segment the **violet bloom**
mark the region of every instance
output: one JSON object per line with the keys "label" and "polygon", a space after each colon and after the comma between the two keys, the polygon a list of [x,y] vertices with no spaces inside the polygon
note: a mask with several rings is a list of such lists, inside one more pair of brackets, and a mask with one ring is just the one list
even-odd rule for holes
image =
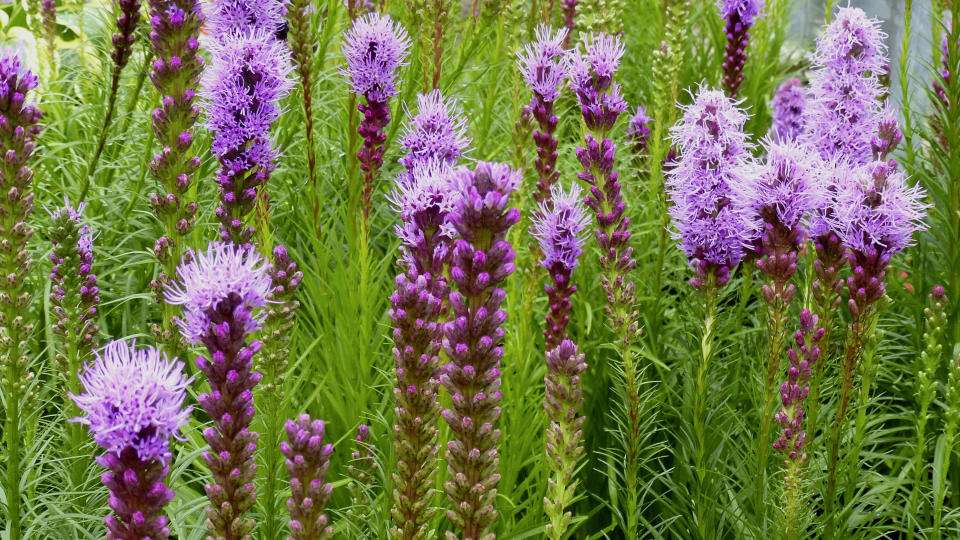
{"label": "violet bloom", "polygon": [[405,64],[411,43],[404,28],[389,17],[371,13],[357,19],[344,38],[342,48],[347,64],[341,71],[349,80],[351,92],[364,98],[365,102],[358,105],[358,109],[364,115],[357,130],[364,142],[357,156],[363,175],[362,205],[364,226],[369,227],[369,217],[372,206],[372,195],[376,178],[382,165],[386,138],[385,129],[390,120],[389,100],[398,93],[396,86],[397,70]]}
{"label": "violet bloom", "polygon": [[538,242],[543,257],[540,263],[550,274],[551,282],[545,286],[549,305],[544,332],[547,352],[558,346],[567,336],[566,332],[571,306],[570,296],[578,289],[571,282],[573,272],[583,251],[585,240],[583,233],[590,221],[582,202],[582,190],[574,185],[566,192],[558,185],[554,185],[550,202],[541,202],[539,210],[533,217],[532,233]]}
{"label": "violet bloom", "polygon": [[443,487],[451,503],[446,515],[466,538],[485,538],[489,527],[499,515],[494,506],[500,476],[497,470],[499,455],[497,448],[500,432],[495,426],[500,414],[500,363],[506,313],[502,308],[505,292],[501,285],[514,270],[514,250],[506,238],[510,228],[519,221],[518,209],[508,208],[509,198],[523,180],[520,173],[503,164],[479,162],[474,172],[462,167],[456,173],[454,179],[460,202],[451,219],[461,237],[455,241],[450,274],[458,289],[448,296],[453,315],[444,326],[443,347],[450,361],[439,374],[440,383],[451,393],[452,408],[443,410],[442,415],[452,430],[453,438],[448,444],[446,455],[450,476]]}
{"label": "violet bloom", "polygon": [[173,499],[174,492],[162,483],[169,471],[171,456],[169,441],[189,419],[191,408],[183,406],[189,381],[182,373],[183,363],[168,360],[164,354],[151,347],[136,349],[135,342],[113,341],[107,345],[91,366],[86,366],[80,379],[85,393],[70,396],[84,415],[73,420],[87,426],[97,444],[106,450],[105,454],[97,457],[97,463],[110,470],[102,475],[101,481],[111,492],[108,503],[114,513],[105,518],[108,539],[148,538],[161,540],[169,537],[168,520],[162,513],[163,507]]}
{"label": "violet bloom", "polygon": [[[160,102],[152,113],[152,125],[160,145],[160,152],[151,160],[150,169],[156,183],[162,187],[161,193],[150,193],[151,205],[157,218],[163,225],[163,235],[155,241],[154,252],[162,266],[162,270],[150,284],[159,301],[163,299],[163,290],[173,277],[186,249],[186,240],[194,225],[198,206],[194,199],[192,182],[202,160],[191,151],[193,139],[192,130],[200,113],[196,101],[196,93],[205,61],[199,54],[199,33],[204,20],[199,0],[149,0],[151,20],[150,41],[154,58],[151,67],[150,77],[159,92]],[[152,328],[159,341],[175,352],[184,349],[174,328],[173,318],[177,315],[177,309],[165,304],[162,326]]]}
{"label": "violet bloom", "polygon": [[641,158],[647,155],[649,139],[651,135],[651,131],[650,124],[654,121],[647,114],[646,108],[642,105],[637,107],[634,113],[629,120],[625,136],[629,142],[635,158]]}
{"label": "violet bloom", "polygon": [[518,65],[526,83],[533,94],[528,107],[533,117],[538,123],[538,128],[533,133],[533,138],[537,148],[537,156],[535,166],[538,176],[537,187],[534,197],[539,204],[550,200],[551,188],[559,179],[559,172],[556,168],[558,139],[555,134],[558,119],[554,113],[554,103],[558,98],[566,77],[563,61],[567,29],[561,29],[552,34],[549,26],[539,25],[536,30],[536,41],[526,45],[524,50],[518,53]]}
{"label": "violet bloom", "polygon": [[[434,158],[425,162],[415,153],[407,156],[416,158],[411,171],[398,175],[397,187],[391,199],[402,218],[395,231],[402,243],[404,271],[396,277],[396,291],[390,296],[391,306],[389,316],[393,325],[393,354],[396,370],[394,444],[399,466],[394,476],[394,507],[391,512],[395,531],[414,536],[426,531],[433,513],[431,501],[432,480],[437,470],[438,434],[436,423],[440,414],[435,374],[438,368],[442,329],[441,321],[446,311],[445,299],[449,294],[445,271],[452,254],[452,242],[457,233],[450,216],[459,206],[459,196],[452,182],[452,171],[445,163]],[[440,150],[439,156],[450,155]],[[446,130],[432,130],[437,134]]]}
{"label": "violet bloom", "polygon": [[461,112],[451,100],[445,98],[439,90],[434,90],[428,93],[417,95],[417,114],[412,117],[405,126],[405,133],[400,145],[408,152],[398,160],[409,172],[419,163],[435,161],[452,167],[463,154],[470,141],[466,135],[466,121]]}
{"label": "violet bloom", "polygon": [[283,25],[285,12],[284,2],[280,0],[213,0],[208,3],[207,26],[210,34],[217,39],[221,39],[236,32],[247,34],[261,33],[272,36]]}
{"label": "violet bloom", "polygon": [[803,511],[803,479],[801,470],[807,459],[807,452],[803,449],[806,441],[804,403],[810,390],[809,384],[812,374],[812,367],[818,363],[820,355],[819,343],[824,334],[824,328],[818,326],[818,317],[805,308],[800,315],[800,330],[795,333],[795,346],[788,351],[790,364],[787,380],[779,387],[782,410],[776,414],[776,422],[781,428],[781,435],[772,447],[781,452],[784,458],[785,469],[784,480],[785,503],[784,508],[784,526],[785,538],[798,538],[802,536],[799,519]]}
{"label": "violet bloom", "polygon": [[782,84],[777,90],[771,103],[772,115],[772,123],[769,136],[776,141],[794,141],[803,134],[805,128],[804,115],[807,99],[807,92],[799,79],[791,78]]}
{"label": "violet bloom", "polygon": [[92,273],[93,257],[92,237],[88,226],[82,223],[82,215],[85,205],[81,204],[75,209],[68,204],[52,213],[53,223],[49,233],[53,248],[49,256],[53,265],[50,277],[53,284],[50,298],[57,320],[52,330],[60,342],[55,355],[61,375],[65,378],[67,390],[75,393],[80,392],[76,375],[97,345],[95,341],[99,328],[94,321],[100,299],[96,275]]}
{"label": "violet bloom", "polygon": [[672,203],[670,211],[675,230],[673,234],[697,271],[697,275],[690,283],[698,289],[707,284],[708,278],[716,286],[722,286],[729,278],[729,273],[744,257],[746,246],[751,244],[756,236],[756,228],[744,210],[733,203],[731,185],[740,182],[745,171],[744,164],[749,154],[750,144],[743,130],[747,115],[719,90],[700,89],[693,103],[683,108],[683,117],[677,125],[671,128],[673,142],[680,156],[667,173],[667,191]]}
{"label": "violet bloom", "polygon": [[762,14],[765,4],[763,0],[717,0],[717,7],[720,11],[720,15],[725,21],[725,30],[727,38],[723,63],[723,86],[730,97],[736,98],[743,79],[742,73],[747,57],[746,52],[750,36],[749,31],[755,22]]}
{"label": "violet bloom", "polygon": [[880,98],[884,91],[878,77],[887,64],[885,38],[878,20],[869,18],[860,8],[846,7],[838,10],[833,20],[817,40],[817,48],[813,56],[814,69],[810,79],[810,95],[804,120],[807,130],[803,140],[817,150],[825,160],[843,157],[855,164],[864,164],[871,160],[871,140],[877,130],[876,119],[881,106]]}
{"label": "violet bloom", "polygon": [[211,151],[221,163],[217,181],[221,203],[215,212],[221,225],[220,239],[242,245],[251,244],[254,228],[244,221],[257,203],[258,192],[267,181],[277,155],[269,130],[283,112],[280,103],[293,85],[289,75],[292,69],[289,49],[270,34],[257,30],[248,35],[238,32],[219,37],[220,41],[212,45],[211,65],[203,77],[203,96],[207,114],[207,125],[213,134]]}
{"label": "violet bloom", "polygon": [[260,373],[252,371],[253,357],[262,347],[259,340],[247,341],[251,334],[259,330],[264,316],[263,309],[271,290],[271,281],[262,259],[254,250],[229,243],[212,243],[205,252],[197,253],[178,267],[178,282],[171,284],[166,291],[167,302],[184,307],[184,318],[178,321],[187,343],[205,345],[210,358],[198,357],[195,363],[210,384],[210,392],[200,394],[196,400],[213,421],[214,427],[205,428],[203,435],[210,449],[201,454],[215,481],[204,486],[211,505],[207,510],[207,527],[213,537],[242,538],[253,530],[254,521],[243,516],[253,505],[255,498],[253,480],[256,469],[254,453],[258,436],[249,430],[254,411],[252,388],[262,379]]}
{"label": "violet bloom", "polygon": [[333,453],[333,444],[324,444],[325,427],[323,420],[312,420],[308,414],[302,414],[296,421],[288,420],[285,425],[288,442],[281,442],[281,451],[286,458],[286,466],[290,478],[291,496],[286,502],[291,516],[289,527],[292,540],[325,540],[333,537],[334,529],[324,511],[334,486],[326,481],[330,455]]}

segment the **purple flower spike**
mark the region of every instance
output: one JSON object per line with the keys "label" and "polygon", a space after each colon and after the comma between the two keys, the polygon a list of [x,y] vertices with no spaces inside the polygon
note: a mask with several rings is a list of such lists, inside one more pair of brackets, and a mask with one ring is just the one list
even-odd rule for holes
{"label": "purple flower spike", "polygon": [[654,121],[647,114],[646,108],[642,106],[638,106],[629,121],[625,136],[631,145],[631,149],[637,158],[645,156],[648,150],[648,144],[651,133],[650,124]]}
{"label": "purple flower spike", "polygon": [[545,286],[549,305],[544,333],[547,351],[554,349],[565,338],[571,304],[570,298],[577,288],[571,282],[573,271],[576,267],[585,243],[583,232],[589,223],[589,218],[582,203],[582,190],[574,185],[566,193],[556,184],[552,189],[552,196],[549,203],[545,202],[540,203],[540,208],[533,218],[532,234],[538,241],[543,258],[540,263],[549,272],[552,282]]}
{"label": "purple flower spike", "polygon": [[208,5],[210,9],[207,18],[207,24],[210,34],[219,39],[239,31],[248,34],[259,32],[272,36],[284,22],[284,2],[277,0],[212,0]]}
{"label": "purple flower spike", "polygon": [[429,93],[417,95],[417,113],[407,124],[401,145],[408,153],[398,161],[410,172],[418,163],[436,161],[452,167],[462,155],[470,141],[466,135],[466,121],[459,110],[451,100],[446,100],[438,89]]}
{"label": "purple flower spike", "polygon": [[291,495],[287,502],[291,518],[289,524],[291,540],[325,540],[333,537],[334,529],[324,511],[333,489],[333,485],[326,482],[326,476],[329,465],[329,459],[334,449],[332,444],[324,444],[325,427],[323,420],[312,420],[308,414],[302,414],[296,421],[288,420],[285,425],[288,441],[281,443],[281,451],[286,458],[286,466],[290,477]]}
{"label": "purple flower spike", "polygon": [[683,108],[684,115],[680,122],[671,129],[673,141],[679,153],[679,158],[668,172],[667,191],[673,205],[669,210],[676,230],[674,236],[699,273],[692,283],[698,288],[703,284],[700,277],[715,273],[718,286],[727,280],[728,274],[743,258],[745,246],[750,245],[756,237],[756,229],[743,209],[732,203],[732,185],[741,182],[750,146],[743,129],[747,116],[719,90],[701,89],[692,104]]}
{"label": "purple flower spike", "polygon": [[877,130],[876,121],[881,105],[880,98],[884,91],[878,77],[887,64],[885,38],[878,20],[869,18],[861,9],[848,7],[839,9],[834,19],[817,40],[817,49],[813,57],[814,69],[810,82],[811,99],[808,103],[804,121],[807,129],[804,139],[816,149],[825,160],[843,157],[855,164],[864,164],[872,160],[871,141]]}
{"label": "purple flower spike", "polygon": [[618,36],[610,36],[602,34],[591,34],[584,38],[585,51],[581,52],[579,47],[566,56],[567,75],[570,88],[576,95],[587,129],[596,133],[605,133],[611,129],[621,113],[626,110],[627,105],[622,96],[620,85],[613,81],[613,76],[619,68],[620,60],[626,49]]}
{"label": "purple flower spike", "polygon": [[363,176],[362,207],[364,228],[369,227],[369,217],[372,206],[372,195],[376,178],[383,163],[386,137],[385,129],[390,120],[389,99],[397,94],[396,81],[398,69],[405,65],[411,43],[404,28],[389,17],[372,13],[355,20],[341,45],[347,64],[342,71],[349,81],[351,92],[364,98],[365,102],[357,106],[363,116],[357,131],[363,141],[358,157]]}
{"label": "purple flower spike", "polygon": [[742,71],[747,59],[747,48],[750,36],[749,31],[757,18],[761,16],[765,5],[764,0],[718,0],[717,5],[721,16],[726,22],[725,28],[727,39],[723,63],[723,86],[730,97],[736,98],[743,79]]}
{"label": "purple flower spike", "polygon": [[805,130],[804,115],[807,99],[807,92],[799,79],[791,78],[782,84],[775,93],[771,106],[772,112],[772,124],[769,135],[774,141],[793,141],[798,139]]}
{"label": "purple flower spike", "polygon": [[391,306],[389,314],[393,327],[396,385],[394,391],[396,422],[393,429],[395,437],[394,447],[398,457],[398,468],[394,476],[394,507],[391,512],[395,532],[414,537],[427,530],[433,511],[430,501],[432,481],[437,471],[437,423],[441,407],[437,398],[439,355],[442,336],[441,320],[446,312],[449,287],[444,273],[452,254],[451,244],[457,233],[450,216],[460,207],[460,197],[452,181],[453,172],[445,162],[432,158],[428,161],[417,161],[410,172],[398,174],[397,187],[391,198],[401,217],[401,224],[396,225],[396,235],[401,238],[405,271],[396,277],[396,291],[390,296]]}
{"label": "purple flower spike", "polygon": [[452,505],[447,515],[465,538],[483,538],[498,514],[494,506],[500,476],[497,470],[499,459],[497,445],[501,432],[495,426],[500,414],[500,363],[506,313],[501,307],[506,293],[500,286],[514,270],[514,251],[506,238],[510,228],[519,221],[519,210],[508,207],[509,199],[522,180],[522,175],[506,165],[480,162],[474,172],[464,168],[457,170],[454,182],[460,195],[459,205],[451,218],[461,237],[455,241],[450,274],[458,290],[449,294],[452,315],[444,327],[443,347],[452,362],[440,370],[439,380],[453,397],[453,408],[444,410],[442,414],[454,435],[445,452],[451,477],[443,486]]}
{"label": "purple flower spike", "polygon": [[108,451],[96,461],[109,470],[102,477],[102,483],[112,492],[107,502],[115,514],[106,517],[107,539],[153,538],[162,540],[169,537],[168,520],[162,513],[163,507],[173,499],[174,492],[163,484],[171,458],[168,439],[178,436],[179,430],[190,418],[191,407],[182,407],[189,381],[182,373],[183,363],[168,361],[164,354],[150,347],[139,349],[122,341],[114,341],[107,345],[92,366],[86,366],[80,377],[85,393],[70,396],[84,415],[73,420],[87,426],[93,435],[95,442]]}
{"label": "purple flower spike", "polygon": [[293,85],[289,75],[292,70],[289,49],[269,33],[258,30],[248,34],[240,32],[219,36],[220,41],[212,46],[211,65],[203,77],[203,96],[207,114],[207,126],[213,133],[211,149],[222,165],[218,173],[219,192],[221,203],[216,212],[221,225],[221,239],[243,245],[251,244],[254,228],[246,224],[245,219],[257,203],[257,199],[273,168],[277,154],[269,130],[283,112],[280,103]]}
{"label": "purple flower spike", "polygon": [[184,305],[185,319],[178,322],[187,342],[205,345],[210,357],[197,357],[196,366],[205,374],[211,390],[198,396],[198,403],[213,420],[214,426],[205,429],[202,435],[211,448],[202,455],[215,481],[205,486],[211,505],[207,510],[207,527],[213,537],[244,538],[254,527],[253,519],[243,517],[255,502],[253,479],[256,469],[253,456],[258,435],[248,430],[255,412],[252,390],[261,379],[260,373],[253,371],[253,357],[263,346],[258,340],[246,341],[260,326],[267,297],[271,290],[271,281],[262,260],[255,251],[234,244],[214,243],[178,268],[179,282],[168,287],[166,298],[171,305]]}
{"label": "purple flower spike", "polygon": [[538,203],[550,200],[551,187],[559,179],[559,172],[556,168],[558,139],[555,135],[558,119],[554,113],[553,104],[559,96],[566,77],[563,59],[566,52],[564,46],[567,36],[567,29],[562,29],[553,34],[547,25],[539,25],[536,30],[536,41],[527,45],[523,52],[518,52],[518,65],[526,83],[533,93],[528,109],[538,123],[538,129],[533,132],[533,138],[537,148],[537,156],[535,164],[538,175],[537,190],[534,195]]}

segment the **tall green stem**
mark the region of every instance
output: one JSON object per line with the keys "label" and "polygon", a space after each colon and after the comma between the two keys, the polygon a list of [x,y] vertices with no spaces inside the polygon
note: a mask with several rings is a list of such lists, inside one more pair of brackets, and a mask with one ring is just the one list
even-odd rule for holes
{"label": "tall green stem", "polygon": [[696,445],[694,463],[698,487],[696,509],[698,514],[697,523],[700,528],[698,538],[711,538],[711,531],[706,529],[708,523],[705,514],[711,503],[705,496],[709,496],[703,488],[708,476],[715,472],[706,466],[708,433],[707,425],[709,393],[709,370],[713,347],[713,335],[718,293],[715,277],[711,272],[701,291],[703,303],[703,332],[701,338],[701,354],[697,368],[696,383],[693,411],[693,423]]}

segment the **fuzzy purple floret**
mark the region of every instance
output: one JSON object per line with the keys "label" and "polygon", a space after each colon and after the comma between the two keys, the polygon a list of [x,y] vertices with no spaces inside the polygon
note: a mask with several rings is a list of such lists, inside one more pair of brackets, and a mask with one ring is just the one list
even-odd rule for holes
{"label": "fuzzy purple floret", "polygon": [[342,50],[348,66],[341,72],[349,79],[352,93],[365,96],[371,101],[386,101],[398,93],[395,83],[398,69],[405,64],[411,43],[405,29],[387,16],[371,13],[356,20],[351,29],[347,32],[342,45]]}
{"label": "fuzzy purple floret", "polygon": [[183,407],[187,387],[190,381],[182,374],[183,363],[168,360],[165,354],[151,347],[136,349],[135,342],[113,341],[103,348],[102,353],[96,353],[96,362],[85,367],[79,378],[84,388],[84,394],[70,396],[84,415],[73,420],[88,427],[98,445],[119,457],[126,448],[136,450],[136,456],[143,461],[158,460],[168,464],[171,457],[169,439],[178,436],[179,430],[189,420],[191,407]]}
{"label": "fuzzy purple floret", "polygon": [[590,220],[582,203],[582,190],[573,184],[566,192],[559,186],[553,186],[551,204],[541,204],[539,210],[533,217],[532,233],[538,242],[543,256],[540,264],[548,270],[557,264],[572,272],[576,267],[585,243],[584,232]]}
{"label": "fuzzy purple floret", "polygon": [[804,121],[807,131],[803,139],[820,153],[825,160],[843,157],[855,164],[864,164],[872,160],[871,141],[877,130],[876,120],[881,107],[880,98],[884,91],[878,77],[887,64],[885,38],[878,20],[869,18],[860,8],[840,8],[834,19],[817,40],[817,49],[813,56],[814,69],[810,81],[810,99],[807,104]]}
{"label": "fuzzy purple floret", "polygon": [[731,184],[743,183],[744,165],[749,154],[750,144],[743,130],[747,115],[719,90],[701,89],[692,104],[683,108],[683,118],[671,129],[673,142],[678,150],[679,158],[668,172],[667,191],[672,203],[670,212],[675,230],[672,236],[680,240],[680,246],[695,265],[705,263],[717,268],[731,269],[743,259],[745,246],[750,245],[756,237],[756,228],[745,211],[733,203]]}
{"label": "fuzzy purple floret", "polygon": [[619,68],[621,58],[625,52],[625,47],[618,36],[609,36],[605,34],[591,34],[584,38],[584,50],[582,54],[579,47],[566,55],[566,68],[570,89],[575,93],[588,130],[608,131],[613,126],[620,114],[626,110],[627,104],[622,96],[620,84],[613,81],[613,76]]}
{"label": "fuzzy purple floret", "polygon": [[804,133],[804,115],[807,99],[807,92],[799,79],[791,78],[782,84],[777,90],[771,103],[772,115],[772,123],[769,136],[778,141],[794,141]]}
{"label": "fuzzy purple floret", "polygon": [[435,89],[429,93],[417,95],[417,112],[405,126],[405,132],[401,145],[408,153],[398,161],[409,171],[418,163],[435,160],[451,166],[460,158],[470,142],[466,134],[466,120],[451,99],[445,99],[441,92]]}
{"label": "fuzzy purple floret", "polygon": [[442,273],[442,268],[436,266],[432,259],[446,260],[457,232],[449,218],[459,202],[459,195],[452,181],[453,169],[444,163],[432,160],[416,163],[409,172],[398,174],[395,190],[388,198],[400,215],[402,221],[395,226],[396,235],[401,241],[405,261],[418,265],[418,272]]}
{"label": "fuzzy purple floret", "polygon": [[526,84],[539,100],[546,102],[554,102],[560,95],[560,90],[566,80],[566,73],[563,62],[563,58],[566,53],[564,46],[568,33],[567,29],[561,29],[551,34],[551,28],[546,25],[539,25],[535,31],[535,41],[526,45],[523,50],[517,53],[519,68]]}
{"label": "fuzzy purple floret", "polygon": [[716,4],[722,18],[729,20],[735,15],[742,24],[748,27],[753,25],[756,19],[760,17],[765,6],[764,0],[718,0]]}
{"label": "fuzzy purple floret", "polygon": [[273,35],[283,23],[285,10],[284,2],[280,0],[213,0],[208,3],[207,25],[209,32],[218,39],[238,31],[245,33],[253,33],[259,31]]}
{"label": "fuzzy purple floret", "polygon": [[185,338],[191,344],[201,344],[215,323],[210,314],[221,309],[221,304],[236,303],[244,307],[251,315],[246,321],[245,331],[249,334],[259,329],[264,317],[263,311],[272,288],[271,280],[266,272],[266,263],[255,250],[218,242],[209,245],[207,250],[195,253],[190,261],[186,261],[177,268],[178,281],[168,286],[165,297],[169,304],[184,306],[184,319],[178,321]]}

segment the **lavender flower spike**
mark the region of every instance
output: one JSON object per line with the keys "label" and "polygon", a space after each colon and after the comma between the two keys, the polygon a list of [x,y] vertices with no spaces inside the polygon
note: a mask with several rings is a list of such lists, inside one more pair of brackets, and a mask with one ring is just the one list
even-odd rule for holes
{"label": "lavender flower spike", "polygon": [[647,111],[645,107],[641,105],[636,108],[628,123],[628,127],[625,134],[626,139],[630,142],[632,151],[635,159],[640,159],[646,156],[648,149],[648,145],[651,134],[650,125],[654,120],[647,115]]}
{"label": "lavender flower spike", "polygon": [[518,53],[518,65],[527,85],[533,93],[529,109],[540,127],[532,133],[537,149],[537,157],[535,163],[538,176],[537,189],[534,195],[538,203],[549,201],[551,194],[551,186],[556,183],[559,177],[559,172],[556,168],[558,139],[555,134],[558,121],[552,106],[560,94],[560,89],[565,82],[566,76],[563,64],[563,57],[566,52],[564,45],[567,35],[567,29],[561,29],[551,35],[551,29],[545,25],[539,25],[536,30],[536,41],[527,45],[524,50]]}
{"label": "lavender flower spike", "polygon": [[248,34],[239,32],[218,36],[219,41],[212,46],[211,65],[203,76],[203,91],[208,127],[213,133],[211,150],[221,163],[217,181],[221,203],[215,212],[221,225],[221,240],[244,245],[251,243],[255,229],[244,222],[256,204],[263,186],[267,181],[277,155],[270,132],[271,125],[280,117],[282,110],[280,103],[292,86],[290,53],[285,44],[273,38],[273,34],[258,30]]}
{"label": "lavender flower spike", "polygon": [[[450,392],[453,408],[444,410],[442,414],[454,433],[445,453],[451,478],[443,485],[452,506],[447,515],[465,539],[489,538],[487,531],[498,515],[494,505],[497,493],[499,454],[496,446],[501,434],[495,426],[500,414],[500,363],[506,313],[501,307],[506,293],[500,286],[514,270],[514,251],[506,238],[510,228],[519,221],[519,210],[507,207],[510,196],[520,184],[522,177],[520,173],[503,164],[479,162],[474,172],[461,167],[453,178],[459,195],[459,204],[450,218],[461,237],[455,241],[450,274],[458,290],[449,294],[452,317],[444,326],[443,347],[451,361],[440,373],[440,383]],[[451,532],[447,538],[457,538]]]}
{"label": "lavender flower spike", "polygon": [[272,35],[280,28],[284,20],[284,2],[279,0],[260,0],[251,2],[247,0],[213,0],[208,3],[210,9],[207,18],[207,24],[210,34],[218,39],[233,34],[238,31],[246,34],[261,33]]}
{"label": "lavender flower spike", "polygon": [[184,318],[178,321],[185,339],[192,344],[202,344],[207,348],[210,358],[198,357],[195,364],[206,377],[212,391],[198,395],[198,403],[213,420],[215,426],[204,429],[203,437],[211,448],[202,455],[213,476],[215,482],[205,485],[211,505],[207,510],[206,526],[213,537],[248,538],[255,522],[243,516],[253,505],[255,498],[253,479],[256,469],[253,456],[258,435],[249,430],[254,411],[252,388],[262,379],[260,373],[252,371],[253,357],[262,347],[260,340],[247,341],[250,335],[260,329],[268,296],[271,291],[271,281],[263,261],[255,251],[234,244],[212,243],[205,252],[198,253],[178,267],[178,282],[170,285],[165,293],[169,304],[184,306]]}
{"label": "lavender flower spike", "polygon": [[788,372],[788,378],[780,387],[782,410],[776,414],[776,422],[782,427],[781,436],[772,447],[783,454],[785,467],[784,482],[785,497],[786,501],[784,511],[784,537],[788,540],[793,540],[803,537],[798,521],[802,511],[803,497],[802,491],[803,485],[801,470],[807,459],[807,454],[804,450],[806,435],[803,425],[804,417],[804,402],[810,390],[808,384],[812,375],[812,367],[818,362],[820,354],[819,343],[824,334],[824,329],[817,325],[818,317],[805,308],[800,315],[800,329],[795,335],[796,346],[788,351],[790,366]]}
{"label": "lavender flower spike", "polygon": [[286,458],[286,466],[290,477],[291,495],[287,502],[291,517],[289,524],[291,540],[325,540],[333,537],[334,529],[324,511],[334,486],[325,480],[333,448],[333,444],[324,444],[324,421],[311,419],[309,415],[303,414],[295,421],[287,420],[285,428],[289,442],[281,442],[281,450]]}
{"label": "lavender flower spike", "polygon": [[750,36],[749,31],[757,18],[761,16],[765,5],[763,0],[717,0],[717,5],[721,16],[726,22],[726,32],[727,40],[723,63],[723,86],[730,97],[736,98],[743,79],[742,73],[747,57],[746,52]]}
{"label": "lavender flower spike", "polygon": [[168,520],[162,513],[163,507],[173,499],[174,492],[163,484],[171,458],[169,439],[177,436],[180,428],[189,420],[191,408],[182,407],[189,381],[182,373],[183,363],[167,360],[165,355],[151,347],[136,349],[134,342],[115,341],[108,344],[92,366],[86,366],[80,378],[85,393],[70,396],[84,415],[73,420],[89,427],[96,443],[108,452],[97,458],[97,463],[110,470],[102,475],[102,483],[112,492],[107,502],[115,514],[106,516],[107,538],[120,540],[148,538],[162,540],[169,537]]}
{"label": "lavender flower spike", "polygon": [[578,263],[578,258],[582,254],[585,241],[583,233],[590,220],[582,203],[582,190],[574,185],[566,192],[558,185],[553,185],[550,203],[541,202],[539,212],[535,213],[533,219],[532,234],[538,241],[542,255],[541,265],[550,273],[551,281],[545,287],[548,297],[549,306],[544,333],[547,351],[554,349],[567,337],[566,331],[571,307],[570,297],[578,289],[571,282],[572,274]]}
{"label": "lavender flower spike", "polygon": [[398,69],[405,65],[405,60],[409,53],[410,41],[405,30],[389,17],[371,13],[356,20],[344,39],[342,48],[348,65],[341,71],[349,80],[351,92],[365,99],[357,108],[364,115],[357,132],[363,139],[363,145],[357,156],[363,173],[362,200],[363,221],[368,228],[374,184],[382,165],[386,138],[385,129],[390,120],[389,99],[398,93],[395,81]]}
{"label": "lavender flower spike", "polygon": [[843,157],[855,164],[865,164],[871,160],[871,140],[876,132],[876,118],[881,106],[880,98],[884,90],[879,81],[879,75],[888,61],[886,57],[885,34],[881,31],[879,20],[869,18],[860,8],[845,7],[838,10],[835,17],[817,41],[817,49],[813,56],[814,70],[810,79],[810,96],[804,118],[807,129],[804,140],[816,149],[825,160]]}
{"label": "lavender flower spike", "polygon": [[804,116],[807,100],[807,92],[799,79],[790,78],[777,89],[771,104],[772,114],[772,123],[769,134],[772,139],[779,141],[795,141],[802,135],[805,129]]}
{"label": "lavender flower spike", "polygon": [[429,93],[417,95],[417,114],[412,117],[405,127],[405,133],[400,145],[407,151],[406,155],[400,158],[399,162],[410,172],[420,163],[435,161],[452,167],[463,154],[470,142],[466,135],[466,121],[452,100],[446,99],[439,90],[434,90]]}

